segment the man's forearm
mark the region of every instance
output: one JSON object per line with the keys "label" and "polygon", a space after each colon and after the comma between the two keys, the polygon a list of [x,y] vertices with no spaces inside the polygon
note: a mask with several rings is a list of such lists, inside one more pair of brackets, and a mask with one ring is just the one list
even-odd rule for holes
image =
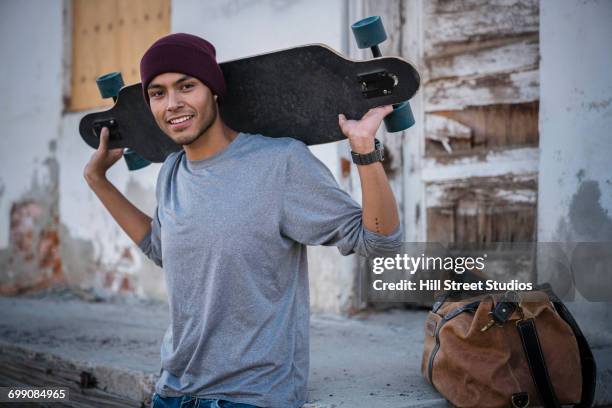
{"label": "man's forearm", "polygon": [[377,162],[369,165],[357,165],[361,183],[363,214],[363,224],[368,230],[379,233],[383,235],[389,235],[395,231],[399,225],[399,216],[396,201],[381,163]]}
{"label": "man's forearm", "polygon": [[[399,227],[399,216],[396,203],[386,175],[380,161],[366,165],[358,165],[362,191],[363,223],[366,229],[384,235],[390,235]],[[344,114],[339,114],[339,125],[343,133],[349,140],[351,151],[360,154],[369,154],[375,149],[375,135],[384,117],[393,111],[393,107],[390,105],[370,109],[360,120],[347,119]]]}
{"label": "man's forearm", "polygon": [[97,178],[96,180],[88,179],[88,184],[115,220],[128,236],[137,244],[139,244],[151,228],[151,218],[141,211],[135,206],[111,183],[105,178]]}

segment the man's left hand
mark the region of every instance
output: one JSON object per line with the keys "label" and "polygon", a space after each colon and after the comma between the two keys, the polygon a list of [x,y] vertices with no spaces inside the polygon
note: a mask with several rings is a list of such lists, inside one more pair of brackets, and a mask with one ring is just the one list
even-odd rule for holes
{"label": "man's left hand", "polygon": [[371,109],[359,120],[347,120],[343,114],[339,114],[339,125],[343,133],[349,140],[353,152],[361,154],[366,154],[374,151],[374,139],[377,131],[382,121],[386,115],[390,113],[393,109],[392,105],[387,105]]}

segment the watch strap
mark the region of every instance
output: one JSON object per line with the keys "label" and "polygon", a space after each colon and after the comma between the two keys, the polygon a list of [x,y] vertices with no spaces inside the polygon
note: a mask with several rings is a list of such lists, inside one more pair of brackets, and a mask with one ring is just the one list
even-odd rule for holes
{"label": "watch strap", "polygon": [[384,161],[384,148],[381,142],[377,139],[375,139],[375,148],[372,152],[365,154],[361,154],[351,151],[351,154],[353,162],[358,165],[366,165],[371,164],[376,162],[380,162]]}

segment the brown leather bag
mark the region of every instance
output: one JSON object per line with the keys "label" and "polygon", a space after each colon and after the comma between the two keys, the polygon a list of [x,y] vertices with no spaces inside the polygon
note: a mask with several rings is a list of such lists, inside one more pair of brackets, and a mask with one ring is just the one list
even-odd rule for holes
{"label": "brown leather bag", "polygon": [[424,376],[449,402],[460,407],[519,407],[534,406],[559,407],[563,404],[574,404],[578,407],[590,407],[593,402],[595,386],[595,363],[589,345],[567,308],[554,294],[546,284],[533,292],[509,292],[503,295],[487,295],[459,301],[451,301],[448,293],[435,303],[425,323],[425,342],[421,369]]}

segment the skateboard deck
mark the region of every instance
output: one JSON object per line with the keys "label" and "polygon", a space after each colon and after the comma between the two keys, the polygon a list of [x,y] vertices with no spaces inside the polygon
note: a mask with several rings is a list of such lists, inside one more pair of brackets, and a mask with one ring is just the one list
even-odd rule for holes
{"label": "skateboard deck", "polygon": [[[230,128],[247,133],[260,134],[273,137],[290,137],[298,139],[309,145],[326,143],[345,139],[338,125],[338,113],[344,113],[348,119],[359,119],[372,107],[399,103],[410,99],[418,90],[420,79],[416,70],[409,62],[397,57],[381,57],[363,61],[349,60],[323,44],[303,46],[221,63],[227,86],[227,93],[219,102],[221,117]],[[85,142],[94,148],[98,147],[100,130],[104,125],[110,128],[109,148],[129,147],[145,159],[154,162],[162,162],[170,153],[182,149],[160,130],[143,98],[140,83],[122,87],[113,107],[105,111],[88,114],[80,122],[79,131]]]}

